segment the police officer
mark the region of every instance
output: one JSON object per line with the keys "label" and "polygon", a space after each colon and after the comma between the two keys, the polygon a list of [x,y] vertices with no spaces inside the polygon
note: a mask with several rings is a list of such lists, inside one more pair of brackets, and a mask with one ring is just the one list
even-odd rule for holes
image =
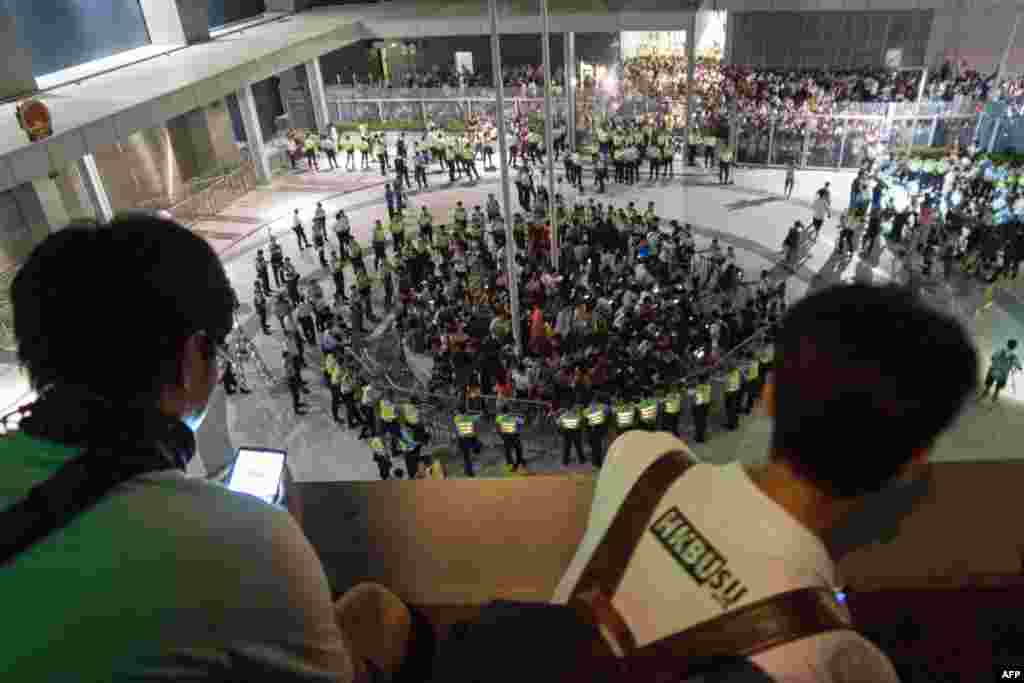
{"label": "police officer", "polygon": [[526,464],[523,455],[523,449],[521,439],[521,434],[525,421],[523,417],[507,412],[503,412],[496,417],[496,424],[502,439],[508,472],[512,473],[517,468],[525,468]]}
{"label": "police officer", "polygon": [[364,270],[359,270],[356,274],[355,288],[357,292],[360,304],[361,312],[365,317],[373,323],[376,319],[372,305],[371,292],[372,294],[372,284],[368,273]]}
{"label": "police officer", "polygon": [[255,261],[256,269],[259,281],[262,282],[264,292],[268,294],[271,293],[268,265],[262,249],[258,249],[256,255]]}
{"label": "police officer", "polygon": [[[346,413],[346,420],[348,428],[353,429],[361,423],[355,403],[354,394],[356,383],[352,370],[345,364],[339,363],[333,379],[337,390],[338,400],[345,405]],[[334,403],[334,396],[332,392],[332,414],[335,420],[340,423],[337,409]]]}
{"label": "police officer", "polygon": [[633,429],[636,421],[637,413],[635,403],[621,399],[615,404],[615,417],[617,433],[622,434]]}
{"label": "police officer", "polygon": [[340,382],[341,365],[334,353],[325,353],[323,361],[324,372],[331,395],[331,413],[335,423],[342,424],[338,414],[342,401]]}
{"label": "police officer", "polygon": [[563,434],[563,466],[569,466],[571,457],[571,450],[575,446],[580,464],[586,463],[582,442],[582,413],[578,406],[573,405],[558,416],[558,424]]}
{"label": "police officer", "polygon": [[[407,425],[401,424],[396,428],[394,444],[397,452],[401,454],[405,461],[406,470],[410,479],[415,477],[419,469],[419,465],[421,461],[421,452],[423,444],[419,440],[416,430]],[[402,157],[397,157],[396,163]]]}
{"label": "police officer", "polygon": [[306,414],[304,409],[309,406],[301,401],[301,393],[305,387],[300,368],[293,353],[289,350],[285,350],[283,354],[287,376],[288,387],[293,399],[293,408],[296,416],[302,416]]}
{"label": "police officer", "polygon": [[725,384],[724,388],[725,396],[726,422],[725,427],[729,430],[734,430],[738,429],[739,423],[740,394],[742,385],[742,374],[739,365],[734,365],[725,371]]}
{"label": "police officer", "polygon": [[453,222],[456,227],[457,228],[464,231],[468,225],[468,217],[467,212],[461,201],[457,201],[456,207],[453,210]]}
{"label": "police officer", "polygon": [[377,396],[377,392],[371,383],[367,382],[362,388],[362,394],[360,400],[363,419],[363,423],[359,438],[364,438],[377,435],[377,428],[375,410]]}
{"label": "police officer", "polygon": [[283,273],[284,269],[284,260],[283,249],[273,236],[270,237],[270,262],[274,277],[275,283],[275,287],[279,287],[283,285],[284,281]]}
{"label": "police officer", "polygon": [[256,283],[254,297],[254,305],[259,317],[263,333],[269,335],[271,331],[268,325],[267,319],[268,311],[268,305],[264,288],[259,279]]}
{"label": "police officer", "polygon": [[768,372],[772,369],[774,360],[774,345],[770,335],[766,335],[759,351],[759,371],[757,387],[756,388],[755,399],[760,397],[765,383],[767,379]]}
{"label": "police officer", "polygon": [[284,261],[283,276],[289,297],[293,304],[297,305],[301,298],[299,290],[300,275],[297,270],[291,262],[290,257],[286,257]]}
{"label": "police officer", "polygon": [[751,414],[758,393],[759,365],[758,357],[752,352],[745,354],[746,358],[742,368],[743,372],[742,383],[742,397],[740,409],[743,414]]}
{"label": "police officer", "polygon": [[376,411],[376,417],[378,418],[380,427],[378,434],[382,435],[386,434],[391,435],[394,439],[397,435],[398,425],[398,410],[394,400],[394,390],[388,389],[385,395],[377,402]]}
{"label": "police officer", "polygon": [[301,251],[310,246],[310,244],[307,238],[304,227],[299,216],[299,208],[294,210],[292,229],[296,236],[298,248]]}
{"label": "police officer", "polygon": [[668,431],[679,437],[679,418],[681,410],[682,397],[678,387],[672,386],[665,396],[663,410],[661,416],[661,430]]}
{"label": "police officer", "polygon": [[388,230],[379,219],[374,221],[372,240],[373,238],[374,262],[374,268],[378,269],[381,263],[386,257],[387,244],[389,235]]}
{"label": "police officer", "polygon": [[475,477],[471,453],[480,454],[482,446],[477,435],[477,426],[480,416],[475,414],[469,414],[466,409],[467,405],[463,404],[462,411],[454,416],[453,422],[457,439],[458,449],[464,460],[465,474],[469,477]]}
{"label": "police officer", "polygon": [[606,439],[608,430],[608,419],[610,412],[609,405],[594,398],[586,409],[585,414],[587,425],[587,436],[591,451],[591,461],[594,467],[601,468],[604,459]]}
{"label": "police officer", "polygon": [[705,443],[707,426],[711,400],[712,387],[708,370],[698,374],[696,385],[689,390],[690,397],[692,402],[692,415],[694,422],[694,439],[696,443]]}
{"label": "police officer", "polygon": [[639,402],[637,405],[639,412],[641,426],[648,431],[656,431],[658,426],[659,406],[659,402],[657,398],[653,397],[647,397]]}
{"label": "police officer", "polygon": [[367,441],[371,449],[373,459],[378,466],[381,479],[386,480],[390,478],[391,474],[391,463],[386,444],[382,438],[374,436]]}
{"label": "police officer", "polygon": [[433,239],[434,232],[433,227],[433,219],[432,215],[427,207],[423,206],[418,220],[420,233],[425,241],[429,244],[433,244],[434,240]]}
{"label": "police officer", "polygon": [[401,253],[403,248],[404,242],[405,224],[403,211],[398,209],[395,213],[388,226],[388,230],[391,234],[393,241],[393,246],[395,253]]}

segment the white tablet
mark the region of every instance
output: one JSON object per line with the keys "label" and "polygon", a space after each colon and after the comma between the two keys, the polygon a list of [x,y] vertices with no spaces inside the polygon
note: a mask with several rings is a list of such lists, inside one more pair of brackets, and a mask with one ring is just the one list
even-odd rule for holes
{"label": "white tablet", "polygon": [[228,485],[229,489],[258,497],[269,503],[274,502],[278,495],[283,477],[287,451],[277,449],[242,447],[238,451]]}

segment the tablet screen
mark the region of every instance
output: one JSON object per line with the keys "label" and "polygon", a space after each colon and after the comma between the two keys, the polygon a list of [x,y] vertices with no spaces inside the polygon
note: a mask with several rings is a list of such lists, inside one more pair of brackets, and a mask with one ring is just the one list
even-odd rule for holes
{"label": "tablet screen", "polygon": [[246,493],[260,498],[268,502],[273,502],[278,492],[285,462],[286,452],[281,450],[249,448],[240,448],[232,472],[228,486],[230,490]]}

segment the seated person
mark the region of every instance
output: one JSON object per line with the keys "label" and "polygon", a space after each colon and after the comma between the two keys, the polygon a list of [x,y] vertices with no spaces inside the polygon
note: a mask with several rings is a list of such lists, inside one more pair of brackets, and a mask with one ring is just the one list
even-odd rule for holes
{"label": "seated person", "polygon": [[[388,678],[399,668],[410,631],[410,612],[393,593],[368,583],[355,587],[334,604],[323,567],[295,519],[286,510],[200,479],[186,478],[185,468],[196,456],[196,436],[226,363],[225,340],[232,328],[233,300],[223,265],[206,241],[172,221],[134,215],[116,218],[109,226],[73,225],[51,234],[31,252],[11,287],[19,358],[40,396],[16,432],[0,441],[0,525],[4,530],[0,599],[17,619],[0,654],[0,669],[10,681],[190,680],[366,681],[375,668]],[[139,304],[128,319],[118,307],[93,305],[122,297],[127,290]],[[43,509],[29,492],[42,486],[47,501]],[[90,328],[107,334],[80,334]]]}
{"label": "seated person", "polygon": [[[978,363],[972,343],[959,323],[929,308],[902,289],[851,285],[830,288],[808,296],[790,309],[776,341],[776,366],[765,388],[765,409],[774,419],[770,458],[764,465],[695,464],[671,486],[645,525],[612,603],[641,646],[759,600],[800,587],[841,587],[834,560],[826,548],[826,541],[872,494],[923,477],[932,443],[953,421],[977,385]],[[750,660],[777,681],[898,681],[893,665],[876,646],[852,630],[835,630],[789,642],[754,655]],[[555,603],[566,603],[628,491],[650,464],[671,450],[693,459],[685,443],[668,434],[631,431],[613,442],[599,476],[587,531],[555,594]],[[886,424],[885,439],[869,427]],[[932,370],[945,368],[939,382]],[[921,338],[934,340],[922,348]]]}

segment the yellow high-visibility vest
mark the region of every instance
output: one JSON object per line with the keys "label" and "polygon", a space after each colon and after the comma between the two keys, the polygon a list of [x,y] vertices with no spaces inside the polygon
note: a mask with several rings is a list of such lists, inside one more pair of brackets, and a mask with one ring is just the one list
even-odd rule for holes
{"label": "yellow high-visibility vest", "polygon": [[380,408],[380,415],[382,420],[386,422],[392,422],[396,419],[397,415],[394,404],[386,399],[382,399],[379,404]]}
{"label": "yellow high-visibility vest", "polygon": [[746,381],[752,381],[757,379],[759,374],[759,364],[756,359],[748,362],[746,370]]}
{"label": "yellow high-visibility vest", "polygon": [[677,393],[674,392],[667,395],[665,399],[665,411],[669,414],[679,414],[681,407],[681,396]]}
{"label": "yellow high-visibility vest", "polygon": [[712,388],[710,384],[704,383],[696,386],[694,393],[696,405],[705,405],[711,402],[711,394]]}
{"label": "yellow high-visibility vest", "polygon": [[760,360],[762,364],[768,364],[773,362],[774,352],[773,345],[769,344],[762,348],[760,352]]}
{"label": "yellow high-visibility vest", "polygon": [[403,403],[401,406],[402,415],[404,420],[409,424],[418,424],[419,422],[418,410],[414,404],[410,403]]}
{"label": "yellow high-visibility vest", "polygon": [[386,455],[386,447],[383,441],[380,437],[373,437],[368,440],[368,444],[375,453],[382,455]]}
{"label": "yellow high-visibility vest", "polygon": [[372,386],[368,385],[363,388],[362,401],[363,405],[370,406],[373,404]]}
{"label": "yellow high-visibility vest", "polygon": [[620,429],[624,428],[628,428],[632,426],[634,422],[636,413],[635,407],[631,405],[627,406],[619,406],[616,410],[616,419],[617,425]]}
{"label": "yellow high-visibility vest", "polygon": [[475,422],[462,415],[456,415],[454,419],[458,434],[462,437],[469,437],[475,435]]}
{"label": "yellow high-visibility vest", "polygon": [[580,425],[580,416],[578,412],[567,412],[562,415],[559,420],[563,428],[569,430],[576,430]]}
{"label": "yellow high-visibility vest", "polygon": [[593,407],[589,410],[586,417],[589,425],[593,427],[603,425],[606,419],[606,413],[605,406],[602,405]]}
{"label": "yellow high-visibility vest", "polygon": [[738,391],[741,383],[740,372],[738,368],[734,368],[727,373],[726,380],[726,392],[731,393]]}

